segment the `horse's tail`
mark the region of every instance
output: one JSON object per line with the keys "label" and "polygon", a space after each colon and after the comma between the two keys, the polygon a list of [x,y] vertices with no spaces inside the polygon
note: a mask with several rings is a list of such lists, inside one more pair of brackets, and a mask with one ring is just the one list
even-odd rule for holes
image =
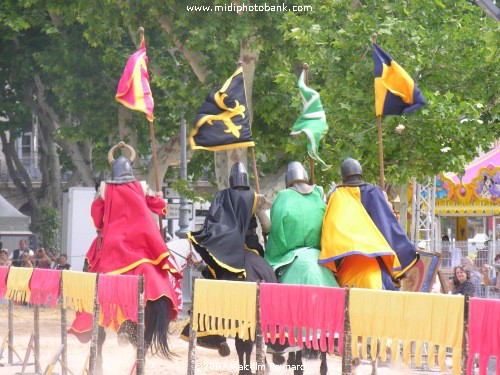
{"label": "horse's tail", "polygon": [[146,347],[150,349],[152,355],[158,355],[165,359],[170,359],[173,354],[169,348],[168,343],[168,335],[169,325],[171,318],[170,314],[173,309],[172,301],[163,295],[161,298],[152,301],[148,299],[145,309],[145,331],[144,335]]}

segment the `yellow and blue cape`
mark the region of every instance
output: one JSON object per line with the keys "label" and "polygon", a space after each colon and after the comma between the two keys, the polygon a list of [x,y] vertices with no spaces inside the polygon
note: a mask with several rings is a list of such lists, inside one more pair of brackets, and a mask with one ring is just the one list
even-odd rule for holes
{"label": "yellow and blue cape", "polygon": [[321,251],[318,262],[330,268],[336,274],[339,284],[374,289],[393,289],[400,285],[398,281],[411,266],[419,259],[415,246],[411,243],[401,227],[384,197],[381,188],[368,184],[353,187],[343,186],[336,189],[331,195],[325,215],[322,228]]}

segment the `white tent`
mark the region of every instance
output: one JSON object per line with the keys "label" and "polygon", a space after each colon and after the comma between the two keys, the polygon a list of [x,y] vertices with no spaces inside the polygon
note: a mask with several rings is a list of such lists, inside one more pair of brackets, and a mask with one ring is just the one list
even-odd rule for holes
{"label": "white tent", "polygon": [[[30,240],[34,234],[29,231],[29,227],[31,219],[20,212],[13,206],[0,194],[0,242],[2,247],[11,251],[18,247],[18,241],[21,239]],[[34,246],[36,246],[35,242]]]}
{"label": "white tent", "polygon": [[5,231],[29,231],[30,218],[20,212],[13,206],[2,196],[0,194],[0,232]]}

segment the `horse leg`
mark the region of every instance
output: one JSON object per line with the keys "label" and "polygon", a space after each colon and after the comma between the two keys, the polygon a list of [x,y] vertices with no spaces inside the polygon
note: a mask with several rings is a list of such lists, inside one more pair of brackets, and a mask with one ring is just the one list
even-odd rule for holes
{"label": "horse leg", "polygon": [[375,344],[376,345],[377,345],[376,355],[375,358],[371,358],[372,370],[371,375],[377,375],[378,373],[378,362],[380,350],[381,345],[380,344],[378,339]]}
{"label": "horse leg", "polygon": [[278,365],[282,365],[284,364],[286,360],[284,356],[281,354],[272,354],[272,360],[273,364]]}
{"label": "horse leg", "polygon": [[136,349],[138,345],[137,336],[137,326],[130,320],[125,320],[118,331],[117,336],[118,342],[120,346],[125,346],[131,343]]}
{"label": "horse leg", "polygon": [[246,340],[242,343],[244,343],[245,353],[245,358],[246,364],[245,362],[246,367],[248,370],[248,374],[252,375],[251,370],[251,356],[253,349],[253,345],[254,345],[253,341],[249,340]]}
{"label": "horse leg", "polygon": [[235,338],[235,343],[236,351],[238,356],[239,364],[239,375],[249,375],[251,374],[250,369],[246,367],[244,361],[244,357],[246,350],[244,341],[238,337]]}
{"label": "horse leg", "polygon": [[302,350],[300,350],[296,352],[295,357],[295,361],[293,369],[294,369],[294,375],[303,375],[304,372],[304,368],[302,358]]}
{"label": "horse leg", "polygon": [[102,375],[104,374],[103,369],[103,364],[102,349],[104,342],[106,338],[106,333],[104,327],[99,326],[98,328],[97,345],[96,367],[96,375]]}
{"label": "horse leg", "polygon": [[321,351],[320,354],[321,361],[320,370],[320,375],[326,375],[328,372],[327,360],[326,356],[326,352]]}
{"label": "horse leg", "polygon": [[292,366],[295,364],[295,352],[289,352],[289,353],[286,365],[291,367]]}

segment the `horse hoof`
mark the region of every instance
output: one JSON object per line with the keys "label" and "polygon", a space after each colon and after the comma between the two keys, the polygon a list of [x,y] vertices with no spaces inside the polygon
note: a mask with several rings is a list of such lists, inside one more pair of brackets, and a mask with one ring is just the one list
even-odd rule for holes
{"label": "horse hoof", "polygon": [[272,357],[273,364],[278,365],[282,365],[284,364],[286,360],[284,356],[280,354],[273,354]]}
{"label": "horse hoof", "polygon": [[223,343],[221,343],[219,347],[218,352],[221,357],[226,357],[230,355],[230,349],[227,343],[225,342]]}
{"label": "horse hoof", "polygon": [[128,336],[125,332],[120,332],[117,334],[117,338],[119,346],[123,347],[128,345],[129,341]]}

